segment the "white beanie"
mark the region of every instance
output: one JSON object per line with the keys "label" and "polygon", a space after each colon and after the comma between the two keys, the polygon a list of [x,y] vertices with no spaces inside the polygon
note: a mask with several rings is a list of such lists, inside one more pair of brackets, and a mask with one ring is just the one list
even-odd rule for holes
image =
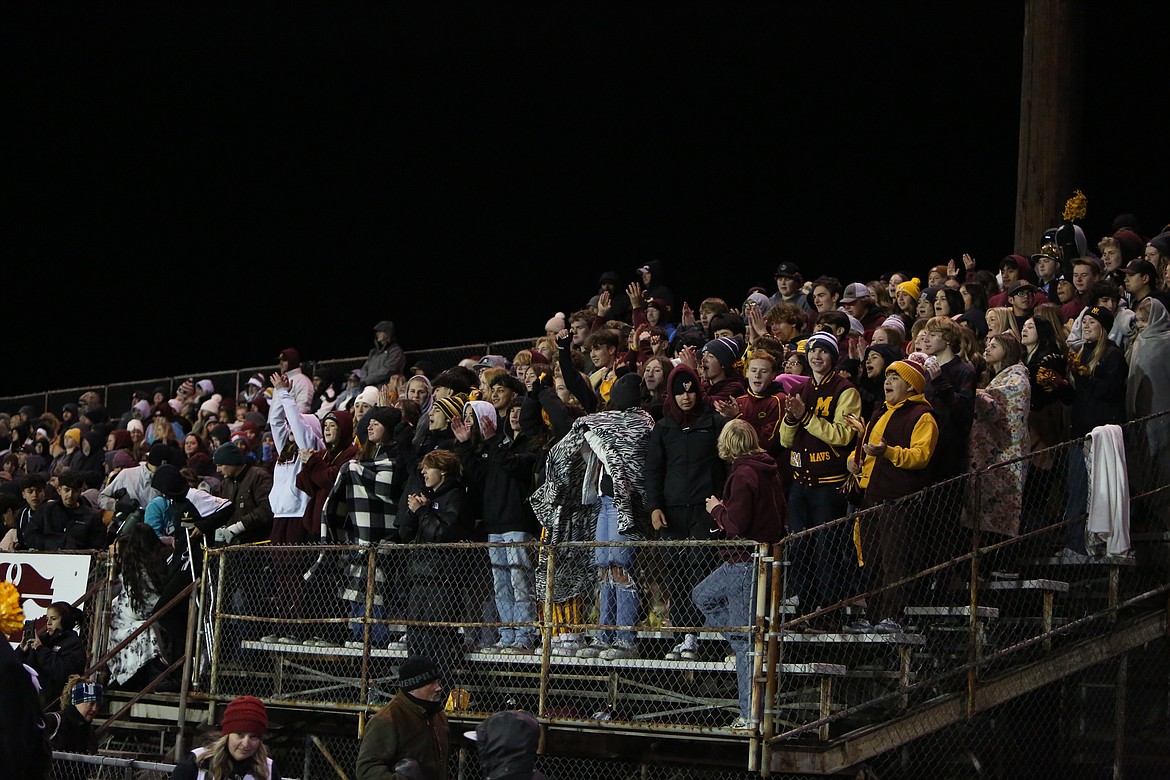
{"label": "white beanie", "polygon": [[377,387],[373,386],[366,386],[356,398],[354,403],[364,402],[372,406],[378,406],[380,403],[380,393]]}
{"label": "white beanie", "polygon": [[558,332],[566,328],[565,315],[563,312],[557,312],[554,316],[547,321],[545,327],[545,332]]}
{"label": "white beanie", "polygon": [[218,415],[222,398],[220,394],[217,393],[212,395],[209,399],[201,404],[200,409],[201,412],[207,412]]}
{"label": "white beanie", "polygon": [[144,426],[140,419],[133,418],[127,421],[126,427],[128,431],[138,430],[140,432],[144,432]]}

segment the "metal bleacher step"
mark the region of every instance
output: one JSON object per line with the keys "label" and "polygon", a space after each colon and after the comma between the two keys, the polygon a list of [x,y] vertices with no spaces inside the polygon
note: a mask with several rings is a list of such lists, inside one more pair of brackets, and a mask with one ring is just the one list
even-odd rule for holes
{"label": "metal bleacher step", "polygon": [[1043,578],[1028,578],[1030,579],[996,580],[985,582],[979,585],[980,590],[994,593],[999,592],[1015,592],[1028,591],[1062,593],[1067,593],[1070,585],[1067,581]]}
{"label": "metal bleacher step", "polygon": [[[907,606],[904,610],[905,615],[913,617],[936,617],[940,618],[957,617],[970,617],[972,609],[968,604],[960,606]],[[975,617],[979,619],[994,619],[999,617],[999,609],[991,606],[975,606]]]}

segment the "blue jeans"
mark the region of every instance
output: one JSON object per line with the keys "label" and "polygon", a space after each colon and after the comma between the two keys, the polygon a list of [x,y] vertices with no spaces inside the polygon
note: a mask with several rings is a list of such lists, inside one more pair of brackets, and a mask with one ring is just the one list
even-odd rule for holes
{"label": "blue jeans", "polygon": [[[491,565],[496,607],[500,623],[532,623],[535,619],[535,605],[533,599],[533,569],[528,546],[510,547],[489,547],[489,558]],[[530,647],[536,644],[536,630],[534,626],[501,626],[499,630],[501,644],[508,645],[519,644]],[[498,534],[488,534],[489,543],[530,543],[533,538],[530,533],[515,531]]]}
{"label": "blue jeans", "polygon": [[[821,607],[827,607],[841,600],[855,578],[845,563],[853,554],[850,523],[843,523],[827,531],[822,531],[794,541],[790,546],[789,554],[791,589],[800,599],[800,614],[807,614]],[[846,497],[835,485],[808,487],[797,481],[791,484],[788,503],[788,533],[795,533],[816,527],[846,515],[847,504]]]}
{"label": "blue jeans", "polygon": [[[723,563],[696,586],[691,596],[694,603],[702,613],[708,626],[717,627],[735,627],[753,625],[755,621],[755,593],[754,584],[755,562],[750,561],[735,563]],[[752,661],[749,655],[751,635],[747,633],[726,631],[722,634],[735,652],[739,710],[742,717],[751,719]]]}
{"label": "blue jeans", "polygon": [[[365,617],[365,602],[349,601],[349,614],[352,619],[349,625],[352,641],[364,642],[364,631],[361,619]],[[370,623],[370,645],[377,647],[384,647],[390,642],[390,629],[386,623]],[[371,618],[379,621],[385,619],[385,609],[383,605],[373,604]]]}
{"label": "blue jeans", "polygon": [[[633,567],[635,560],[635,548],[613,546],[595,547],[595,562],[599,575],[599,624],[634,627],[639,615],[640,603],[638,590],[633,578]],[[611,497],[600,496],[601,507],[596,526],[595,540],[599,542],[613,542],[626,540],[618,531],[618,516]],[[627,580],[625,584],[614,582],[610,567],[618,567],[625,570]],[[617,639],[633,642],[636,636],[632,630],[620,630],[616,632]],[[613,631],[602,630],[599,637],[604,641],[614,641]]]}

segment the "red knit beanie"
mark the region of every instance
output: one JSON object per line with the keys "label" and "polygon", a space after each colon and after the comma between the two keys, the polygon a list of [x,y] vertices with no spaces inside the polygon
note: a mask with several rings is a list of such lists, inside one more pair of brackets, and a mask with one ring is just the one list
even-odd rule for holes
{"label": "red knit beanie", "polygon": [[266,708],[261,700],[252,696],[243,696],[237,698],[228,704],[222,717],[221,726],[223,733],[250,733],[261,736],[266,732],[268,723]]}

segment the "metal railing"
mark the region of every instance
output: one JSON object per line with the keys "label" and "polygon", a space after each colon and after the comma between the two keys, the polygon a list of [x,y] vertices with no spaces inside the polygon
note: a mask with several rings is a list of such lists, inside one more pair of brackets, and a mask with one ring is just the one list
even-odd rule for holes
{"label": "metal railing", "polygon": [[[83,392],[96,391],[114,420],[131,407],[132,394],[137,391],[149,392],[158,387],[163,388],[168,398],[173,397],[178,386],[188,378],[211,379],[217,391],[225,397],[238,397],[251,375],[258,371],[266,377],[277,368],[276,364],[261,365],[203,371],[83,386],[48,389],[0,397],[0,411],[14,413],[23,405],[32,405],[39,414],[49,411],[57,414],[65,403],[75,402]],[[533,337],[406,351],[407,368],[423,360],[429,360],[438,372],[456,364],[462,359],[490,354],[501,354],[510,359],[521,350],[531,347],[537,338]],[[323,359],[309,362],[307,367],[322,366],[334,369],[341,383],[349,371],[362,365],[366,355],[352,357]]]}

